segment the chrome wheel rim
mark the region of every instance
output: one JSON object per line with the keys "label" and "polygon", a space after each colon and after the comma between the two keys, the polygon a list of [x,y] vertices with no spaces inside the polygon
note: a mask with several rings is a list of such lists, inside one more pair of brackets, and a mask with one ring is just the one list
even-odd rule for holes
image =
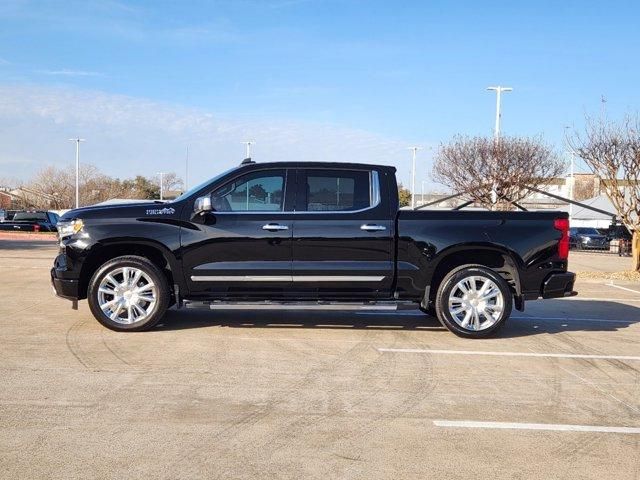
{"label": "chrome wheel rim", "polygon": [[98,290],[98,303],[103,313],[111,320],[120,324],[131,324],[143,321],[151,315],[157,303],[158,293],[157,287],[150,277],[143,271],[134,267],[121,267],[110,271],[101,280]]}
{"label": "chrome wheel rim", "polygon": [[454,321],[462,328],[472,331],[480,331],[488,329],[497,323],[500,319],[504,310],[504,296],[496,283],[487,277],[481,276],[469,276],[459,281],[452,289],[448,301],[448,310]]}

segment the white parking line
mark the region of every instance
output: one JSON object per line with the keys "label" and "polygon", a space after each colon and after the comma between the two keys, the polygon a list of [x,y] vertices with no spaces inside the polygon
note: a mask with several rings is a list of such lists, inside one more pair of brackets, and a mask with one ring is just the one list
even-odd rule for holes
{"label": "white parking line", "polygon": [[[597,301],[618,302],[639,302],[640,299],[634,298],[619,298],[587,297],[579,297],[571,297],[563,298],[560,300],[573,302],[580,301]],[[612,285],[608,285],[616,287],[618,286]]]}
{"label": "white parking line", "polygon": [[609,323],[640,323],[640,318],[637,320],[616,320],[608,319],[586,318],[578,318],[556,317],[549,317],[527,316],[512,316],[511,319],[518,320],[531,320],[552,321],[575,322],[586,322]]}
{"label": "white parking line", "polygon": [[640,294],[640,291],[632,289],[618,285],[613,284],[613,282],[609,283],[604,285],[608,286],[635,293]]}
{"label": "white parking line", "polygon": [[461,355],[499,356],[526,357],[563,358],[592,359],[626,360],[631,361],[640,361],[640,356],[603,355],[576,354],[554,353],[515,352],[501,351],[479,351],[457,350],[416,349],[388,348],[376,348],[380,352],[405,353],[430,354]]}
{"label": "white parking line", "polygon": [[469,428],[502,429],[533,430],[554,431],[588,432],[607,433],[640,434],[640,428],[636,427],[622,427],[602,426],[582,425],[560,424],[519,423],[509,422],[462,421],[440,420],[434,420],[433,425],[440,427]]}

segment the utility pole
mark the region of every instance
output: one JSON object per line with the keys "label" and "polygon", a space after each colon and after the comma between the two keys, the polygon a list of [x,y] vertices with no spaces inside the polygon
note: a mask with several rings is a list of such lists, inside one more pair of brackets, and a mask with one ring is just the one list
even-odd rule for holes
{"label": "utility pole", "polygon": [[425,183],[427,183],[427,181],[426,180],[422,180],[421,183],[421,199],[424,205],[425,201],[424,199],[425,193]]}
{"label": "utility pole", "polygon": [[409,147],[412,152],[412,161],[411,184],[411,205],[412,209],[415,209],[415,185],[416,163],[416,155],[418,150],[423,149],[417,146]]}
{"label": "utility pole", "polygon": [[[500,136],[501,108],[501,96],[502,92],[509,92],[514,89],[510,87],[495,86],[491,86],[486,88],[488,90],[496,92],[496,114],[494,132],[495,142],[497,147]],[[491,196],[491,201],[493,208],[497,203],[498,195],[496,182],[494,177],[494,183],[492,187]]]}
{"label": "utility pole", "polygon": [[79,208],[79,172],[80,152],[79,154],[80,146],[80,142],[84,142],[85,140],[78,137],[76,138],[72,138],[68,140],[76,143],[76,161],[75,184],[75,208]]}
{"label": "utility pole", "polygon": [[156,173],[160,176],[160,180],[159,184],[160,188],[160,200],[163,200],[164,194],[164,185],[163,178],[166,173],[167,172],[160,172]]}
{"label": "utility pole", "polygon": [[246,145],[245,158],[251,158],[251,145],[255,144],[255,142],[253,141],[246,141],[240,143],[244,143],[242,144]]}
{"label": "utility pole", "polygon": [[[572,150],[569,151],[570,157],[570,182],[569,199],[573,201],[574,199],[574,191],[575,179],[574,174],[575,152]],[[569,219],[572,220],[573,208],[573,203],[569,203]]]}
{"label": "utility pole", "polygon": [[[570,146],[568,138],[569,134],[569,130],[573,127],[569,126],[565,126],[565,144],[569,149],[568,153],[570,154],[570,166],[569,195],[569,199],[573,201],[574,199],[574,193],[575,179],[574,174],[575,156],[575,152]],[[572,220],[573,208],[573,204],[569,202],[569,219]]]}
{"label": "utility pole", "polygon": [[188,189],[189,177],[189,146],[186,147],[185,169],[185,182],[184,189],[185,193]]}
{"label": "utility pole", "polygon": [[501,110],[501,96],[502,92],[508,92],[513,91],[513,88],[509,87],[495,86],[487,87],[487,90],[496,91],[496,112],[495,125],[494,134],[497,141],[500,135]]}

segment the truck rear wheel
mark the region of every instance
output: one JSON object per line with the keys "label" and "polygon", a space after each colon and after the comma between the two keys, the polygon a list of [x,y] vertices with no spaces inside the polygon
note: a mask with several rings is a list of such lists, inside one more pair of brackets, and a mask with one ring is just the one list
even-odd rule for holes
{"label": "truck rear wheel", "polygon": [[478,265],[464,265],[453,270],[447,274],[439,286],[435,302],[436,315],[439,320],[447,329],[460,336],[470,338],[480,338],[489,336],[502,327],[511,314],[513,298],[509,285],[498,273],[486,267]]}
{"label": "truck rear wheel", "polygon": [[146,258],[137,256],[121,256],[107,262],[95,272],[89,284],[88,291],[88,300],[89,306],[95,318],[103,325],[113,330],[122,331],[137,331],[149,329],[161,319],[169,305],[170,294],[167,279],[160,269]]}

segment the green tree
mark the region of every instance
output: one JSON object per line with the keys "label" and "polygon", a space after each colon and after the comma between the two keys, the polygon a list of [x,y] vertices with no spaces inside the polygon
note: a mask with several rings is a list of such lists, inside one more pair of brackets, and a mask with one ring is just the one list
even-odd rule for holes
{"label": "green tree", "polygon": [[400,183],[398,186],[398,190],[399,204],[400,207],[405,207],[411,205],[411,192]]}

